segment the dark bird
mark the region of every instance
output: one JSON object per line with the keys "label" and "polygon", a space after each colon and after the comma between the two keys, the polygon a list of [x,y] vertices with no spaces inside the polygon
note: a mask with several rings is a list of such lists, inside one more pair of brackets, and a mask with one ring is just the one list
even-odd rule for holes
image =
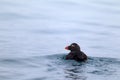
{"label": "dark bird", "polygon": [[66,50],[70,50],[70,53],[66,56],[66,60],[71,60],[82,61],[86,61],[87,59],[87,55],[83,52],[81,50],[79,45],[75,43],[73,43],[69,46],[65,47]]}

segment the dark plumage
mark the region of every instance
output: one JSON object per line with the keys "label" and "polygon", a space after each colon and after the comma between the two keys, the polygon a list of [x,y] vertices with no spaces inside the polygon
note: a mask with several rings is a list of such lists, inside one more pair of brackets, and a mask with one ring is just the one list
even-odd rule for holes
{"label": "dark plumage", "polygon": [[69,46],[65,47],[65,49],[70,50],[70,53],[66,56],[66,60],[70,60],[68,59],[72,60],[81,61],[86,61],[87,59],[87,55],[83,52],[81,50],[78,44],[74,43],[73,43]]}

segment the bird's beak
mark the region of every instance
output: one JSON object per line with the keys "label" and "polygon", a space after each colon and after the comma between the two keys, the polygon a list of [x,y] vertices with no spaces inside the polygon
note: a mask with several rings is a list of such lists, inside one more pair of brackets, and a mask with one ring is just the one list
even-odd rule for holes
{"label": "bird's beak", "polygon": [[65,49],[68,50],[69,50],[69,46],[66,46]]}

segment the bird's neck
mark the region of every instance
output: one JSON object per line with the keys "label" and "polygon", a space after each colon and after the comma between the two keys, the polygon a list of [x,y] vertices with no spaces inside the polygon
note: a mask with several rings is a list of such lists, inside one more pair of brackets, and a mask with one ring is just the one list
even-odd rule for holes
{"label": "bird's neck", "polygon": [[74,51],[70,51],[73,52],[80,52],[82,50],[72,50]]}

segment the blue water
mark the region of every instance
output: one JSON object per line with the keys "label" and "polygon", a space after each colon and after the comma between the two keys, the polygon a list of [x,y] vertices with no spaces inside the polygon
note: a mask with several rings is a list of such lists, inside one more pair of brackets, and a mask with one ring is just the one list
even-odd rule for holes
{"label": "blue water", "polygon": [[[120,1],[118,0],[60,0],[0,0],[0,80],[119,80],[120,78],[120,39]],[[64,58],[68,51],[64,50],[64,47],[74,42],[78,43],[81,47],[82,51],[86,53],[89,57],[87,62],[83,63],[84,62],[77,62],[73,60],[65,60]]]}

